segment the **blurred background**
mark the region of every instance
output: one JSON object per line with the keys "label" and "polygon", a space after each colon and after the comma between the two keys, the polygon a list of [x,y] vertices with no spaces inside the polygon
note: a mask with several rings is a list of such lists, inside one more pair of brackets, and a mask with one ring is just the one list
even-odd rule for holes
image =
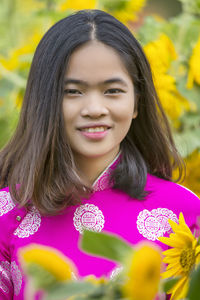
{"label": "blurred background", "polygon": [[[4,146],[12,135],[17,123],[25,89],[27,77],[34,52],[38,43],[45,32],[58,20],[79,9],[94,8],[102,9],[110,13],[127,25],[142,45],[151,65],[155,85],[160,99],[170,122],[176,144],[186,163],[187,171],[186,179],[181,184],[190,189],[200,197],[200,0],[114,0],[0,0],[0,149]],[[173,175],[176,176],[176,170]]]}

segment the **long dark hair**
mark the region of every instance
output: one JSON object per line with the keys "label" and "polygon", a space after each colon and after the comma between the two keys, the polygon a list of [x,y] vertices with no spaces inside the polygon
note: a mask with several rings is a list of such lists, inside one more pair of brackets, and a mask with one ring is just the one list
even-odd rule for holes
{"label": "long dark hair", "polygon": [[[133,81],[137,103],[138,115],[132,122],[129,132],[121,144],[122,158],[112,175],[114,179],[114,188],[122,190],[137,199],[144,199],[146,194],[144,189],[148,172],[154,175],[171,181],[173,168],[179,167],[179,177],[177,181],[182,177],[184,164],[177,151],[171,133],[169,124],[156,94],[149,64],[140,45],[128,28],[108,13],[98,10],[81,10],[63,19],[50,28],[39,43],[34,56],[30,71],[18,126],[14,135],[10,141],[0,153],[0,187],[9,186],[13,199],[22,206],[27,206],[30,201],[44,214],[56,214],[67,206],[79,203],[81,198],[89,196],[92,190],[83,180],[78,177],[72,153],[66,137],[62,108],[64,77],[70,56],[76,48],[92,40],[97,40],[113,48],[118,52],[126,67]],[[20,184],[17,189],[15,184]]]}

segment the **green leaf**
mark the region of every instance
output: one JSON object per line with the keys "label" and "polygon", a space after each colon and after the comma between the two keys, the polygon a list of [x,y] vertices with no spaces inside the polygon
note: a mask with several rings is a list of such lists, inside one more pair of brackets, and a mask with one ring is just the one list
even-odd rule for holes
{"label": "green leaf", "polygon": [[109,10],[107,11],[113,12],[117,10],[123,10],[125,9],[127,4],[127,0],[101,0],[101,5],[103,6],[104,10]]}
{"label": "green leaf", "polygon": [[[86,296],[95,292],[96,288],[97,287],[88,282],[80,281],[76,281],[72,282],[72,281],[65,284],[58,284],[50,289],[48,291],[48,295],[44,297],[44,300],[64,300],[69,298],[67,297],[76,296],[81,296],[86,295]],[[90,298],[88,297],[84,298],[86,299]]]}
{"label": "green leaf", "polygon": [[44,289],[46,290],[55,285],[57,281],[55,277],[49,272],[43,268],[39,265],[34,263],[30,263],[27,267],[27,272],[29,277],[32,278],[36,289]]}
{"label": "green leaf", "polygon": [[176,145],[180,153],[184,158],[191,154],[195,149],[200,149],[200,128],[195,129],[187,130],[179,134],[177,133],[174,134],[175,142]]}
{"label": "green leaf", "polygon": [[81,249],[88,253],[95,255],[93,256],[98,256],[106,258],[110,260],[118,262],[123,263],[126,256],[133,251],[133,249],[130,245],[120,238],[114,235],[109,234],[105,233],[100,233],[89,231],[84,231],[81,241],[80,245]]}
{"label": "green leaf", "polygon": [[192,89],[187,89],[186,87],[187,81],[187,77],[185,76],[180,78],[177,81],[177,88],[181,94],[182,95],[190,101],[195,103],[198,109],[200,110],[200,100],[199,102],[200,96],[200,86],[196,84],[195,83]]}
{"label": "green leaf", "polygon": [[200,263],[197,268],[192,272],[189,286],[188,297],[189,300],[195,300],[200,299]]}
{"label": "green leaf", "polygon": [[181,277],[172,277],[174,278],[169,278],[162,281],[163,292],[164,291],[166,293],[171,290],[178,281],[180,278]]}
{"label": "green leaf", "polygon": [[150,16],[149,16],[145,18],[144,23],[139,29],[137,33],[137,38],[143,46],[150,42],[151,42],[159,37],[160,34],[163,30],[163,23],[158,22],[154,17]]}

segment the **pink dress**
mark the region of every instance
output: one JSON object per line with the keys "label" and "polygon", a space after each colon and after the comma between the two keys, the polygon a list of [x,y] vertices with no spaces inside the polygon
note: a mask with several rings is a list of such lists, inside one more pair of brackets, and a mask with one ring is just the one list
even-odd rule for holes
{"label": "pink dress", "polygon": [[104,231],[117,234],[133,244],[143,240],[153,241],[164,249],[167,248],[156,239],[161,236],[167,236],[171,229],[167,221],[171,219],[177,222],[179,213],[183,212],[186,222],[192,230],[196,228],[196,219],[200,214],[200,201],[198,197],[190,191],[178,184],[164,180],[148,174],[145,190],[150,190],[151,194],[147,197],[145,201],[139,201],[130,197],[126,193],[112,189],[112,185],[108,184],[109,174],[118,161],[117,157],[102,173],[98,178],[93,185],[94,192],[88,200],[83,199],[82,204],[78,206],[68,207],[63,214],[55,216],[42,216],[34,206],[28,213],[24,207],[20,209],[14,205],[7,188],[0,190],[0,300],[9,299],[20,300],[24,299],[23,293],[26,280],[19,263],[17,253],[18,249],[31,243],[37,243],[50,246],[56,248],[72,260],[77,267],[80,276],[85,276],[91,274],[98,276],[105,275],[111,278],[118,270],[119,266],[112,262],[101,258],[93,257],[82,252],[78,246],[78,242],[84,228],[100,232]]}

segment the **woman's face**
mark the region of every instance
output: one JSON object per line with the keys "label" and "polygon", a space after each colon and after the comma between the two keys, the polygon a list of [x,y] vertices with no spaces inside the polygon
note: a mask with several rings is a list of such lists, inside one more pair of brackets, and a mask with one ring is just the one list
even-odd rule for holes
{"label": "woman's face", "polygon": [[119,151],[121,141],[124,139],[130,127],[132,120],[138,114],[134,110],[135,101],[133,84],[119,55],[110,47],[98,41],[93,41],[85,44],[73,52],[70,58],[65,77],[65,92],[63,102],[63,109],[66,133],[68,140],[73,152],[75,159],[81,160],[87,158],[109,158],[111,162]]}

